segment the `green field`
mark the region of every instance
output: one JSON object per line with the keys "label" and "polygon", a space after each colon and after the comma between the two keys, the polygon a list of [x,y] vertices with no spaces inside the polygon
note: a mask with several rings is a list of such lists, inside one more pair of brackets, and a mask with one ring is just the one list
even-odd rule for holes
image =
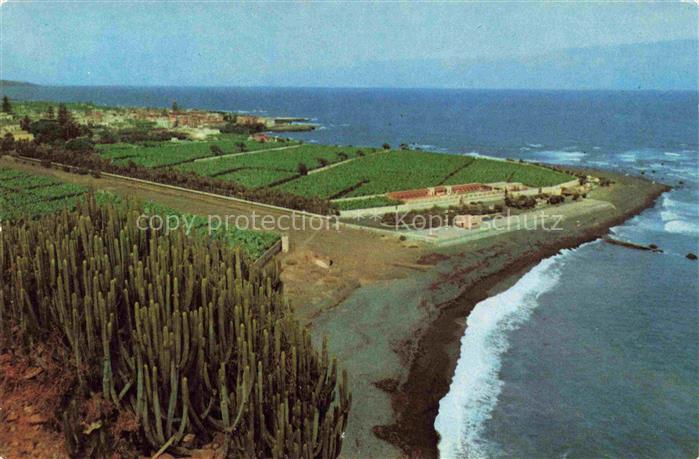
{"label": "green field", "polygon": [[462,156],[435,154],[413,151],[391,151],[365,157],[338,167],[330,169],[322,173],[310,175],[281,185],[279,189],[295,194],[325,198],[364,196],[385,193],[389,191],[410,189],[437,185],[448,175],[473,160]]}
{"label": "green field", "polygon": [[25,217],[35,217],[74,207],[81,195],[87,191],[85,188],[77,185],[64,183],[49,177],[33,175],[13,170],[0,168],[0,220],[13,220]]}
{"label": "green field", "polygon": [[[84,187],[73,184],[61,182],[51,177],[36,175],[10,169],[0,168],[0,220],[4,221],[38,217],[66,209],[73,209],[84,196],[88,190]],[[233,246],[240,246],[243,251],[253,259],[257,258],[280,238],[274,233],[233,228],[223,229],[214,232],[211,236],[225,241]],[[194,228],[197,235],[208,235],[207,218],[198,216],[194,217],[154,203],[150,202],[144,205],[145,212],[150,214],[186,216],[189,222],[194,218]],[[122,202],[118,197],[109,193],[98,191],[96,197],[98,204],[109,200],[117,203]]]}
{"label": "green field", "polygon": [[247,188],[261,188],[282,180],[290,179],[299,175],[295,172],[279,170],[256,168],[246,168],[224,174],[216,177],[222,180],[231,181],[239,184]]}
{"label": "green field", "polygon": [[314,145],[302,145],[297,147],[276,151],[263,152],[247,155],[182,164],[174,168],[181,171],[233,181],[247,187],[255,188],[267,186],[280,180],[290,178],[298,174],[298,167],[301,162],[310,170],[322,167],[324,163],[328,165],[354,158],[363,153],[370,155],[370,150],[353,147],[341,147]]}
{"label": "green field", "polygon": [[575,178],[567,174],[550,169],[530,164],[485,159],[477,158],[468,166],[447,179],[443,184],[452,185],[467,183],[490,183],[503,181],[523,183],[528,186],[537,187],[551,186],[569,181]]}
{"label": "green field", "polygon": [[[550,186],[572,180],[569,175],[536,165],[468,156],[431,153],[419,151],[387,151],[363,148],[299,144],[286,149],[254,152],[255,150],[277,148],[288,144],[249,142],[239,135],[227,135],[217,141],[187,142],[160,142],[147,147],[124,144],[104,145],[99,147],[102,156],[122,165],[132,162],[147,167],[172,167],[180,171],[237,183],[246,188],[255,189],[269,187],[300,196],[327,199],[381,195],[388,192],[443,185],[470,183],[519,182],[532,187]],[[218,145],[227,154],[240,150],[240,142],[244,142],[251,153],[223,158],[198,161],[194,159],[212,158],[211,145]],[[312,172],[304,176],[299,173],[300,163]],[[337,165],[315,173],[311,171],[333,164]],[[342,206],[354,206],[360,204],[342,204]]]}
{"label": "green field", "polygon": [[210,233],[208,220],[206,217],[183,213],[176,210],[151,201],[144,204],[144,212],[151,215],[170,216],[177,216],[180,218],[186,218],[186,221],[193,222],[192,227],[194,235],[203,236],[211,236],[212,238],[221,240],[235,247],[240,247],[247,255],[253,259],[257,259],[268,249],[281,238],[277,233],[269,232],[231,228],[212,229]]}
{"label": "green field", "polygon": [[324,198],[354,197],[375,195],[395,191],[427,187],[445,184],[509,182],[520,182],[534,187],[558,184],[574,178],[569,175],[534,165],[471,157],[412,151],[394,151],[368,156],[323,172],[303,177],[280,185],[278,189],[295,194]]}
{"label": "green field", "polygon": [[246,135],[222,134],[219,139],[203,141],[149,142],[143,145],[124,144],[124,143],[97,145],[98,152],[103,158],[111,159],[114,164],[126,165],[130,162],[149,168],[171,166],[191,161],[200,158],[215,156],[211,149],[213,145],[217,146],[226,154],[240,153],[281,147],[292,145],[294,142],[285,142],[265,143],[248,140]]}

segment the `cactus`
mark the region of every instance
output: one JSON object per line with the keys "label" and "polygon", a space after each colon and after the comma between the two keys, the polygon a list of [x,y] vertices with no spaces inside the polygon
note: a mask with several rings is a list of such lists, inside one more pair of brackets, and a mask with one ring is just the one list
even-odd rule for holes
{"label": "cactus", "polygon": [[310,334],[298,324],[284,299],[278,264],[259,270],[238,251],[219,241],[190,238],[182,232],[139,231],[134,224],[141,210],[132,203],[117,207],[109,202],[100,208],[92,195],[74,210],[3,228],[0,238],[0,334],[19,337],[25,350],[58,332],[71,358],[65,365],[75,371],[80,391],[100,393],[120,410],[131,410],[139,420],[141,436],[156,451],[187,452],[180,443],[185,435],[192,432],[200,443],[209,442],[216,431],[225,435],[231,457],[338,457],[351,403],[345,372],[337,382],[337,364],[329,359],[325,341],[320,353],[312,347]]}

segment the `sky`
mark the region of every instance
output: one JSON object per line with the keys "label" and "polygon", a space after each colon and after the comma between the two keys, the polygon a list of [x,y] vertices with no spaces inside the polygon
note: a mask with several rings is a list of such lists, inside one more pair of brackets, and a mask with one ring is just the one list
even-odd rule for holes
{"label": "sky", "polygon": [[88,85],[110,85],[251,86],[263,84],[284,85],[286,75],[316,69],[341,68],[367,62],[424,59],[502,59],[514,56],[538,55],[562,49],[697,38],[697,6],[690,3],[566,3],[360,2],[249,2],[245,3],[164,1],[94,1],[66,2],[10,0],[0,6],[0,78],[47,84]]}

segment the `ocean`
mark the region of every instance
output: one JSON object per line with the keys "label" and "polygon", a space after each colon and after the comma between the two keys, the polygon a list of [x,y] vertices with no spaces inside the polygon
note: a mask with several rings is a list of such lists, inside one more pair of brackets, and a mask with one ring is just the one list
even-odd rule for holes
{"label": "ocean", "polygon": [[684,257],[689,252],[699,253],[699,204],[698,99],[697,92],[514,91],[239,88],[36,87],[3,89],[9,97],[164,107],[177,100],[179,106],[309,118],[321,126],[315,132],[290,134],[308,142],[378,146],[386,142],[454,154],[490,155],[622,171],[645,176],[675,186],[652,208],[611,231],[621,239],[660,246],[664,253],[643,252],[595,241],[542,261],[505,292],[479,303],[470,315],[451,389],[441,402],[435,426],[441,437],[439,449],[443,458],[513,457],[518,458],[580,458],[601,457],[696,458],[699,454],[699,263]]}

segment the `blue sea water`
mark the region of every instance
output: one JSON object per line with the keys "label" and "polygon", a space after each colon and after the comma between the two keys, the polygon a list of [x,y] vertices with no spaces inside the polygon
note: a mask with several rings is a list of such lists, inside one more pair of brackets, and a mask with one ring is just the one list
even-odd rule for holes
{"label": "blue sea water", "polygon": [[369,145],[409,143],[433,151],[490,155],[625,171],[677,186],[652,208],[613,230],[619,237],[635,242],[658,244],[664,253],[650,253],[594,242],[543,261],[508,290],[477,305],[469,317],[454,378],[435,425],[442,438],[439,446],[442,457],[588,458],[593,457],[695,458],[699,453],[699,263],[684,258],[688,252],[699,252],[699,172],[697,92],[594,92],[339,89],[38,87],[34,88],[3,88],[10,97],[164,107],[177,100],[180,106],[310,118],[322,126],[316,131],[292,136],[319,143]]}

